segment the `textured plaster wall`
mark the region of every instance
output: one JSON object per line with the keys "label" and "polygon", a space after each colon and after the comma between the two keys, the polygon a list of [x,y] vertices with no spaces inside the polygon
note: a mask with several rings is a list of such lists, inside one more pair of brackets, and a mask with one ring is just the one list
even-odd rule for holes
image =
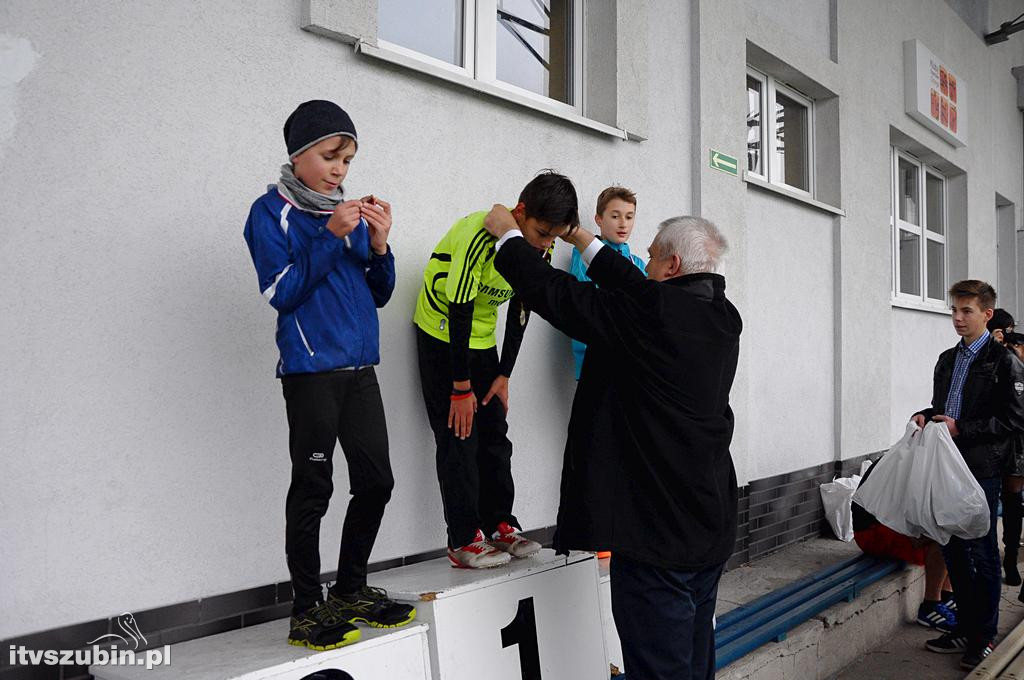
{"label": "textured plaster wall", "polygon": [[752,283],[745,308],[744,355],[750,378],[745,424],[749,431],[748,446],[741,452],[752,480],[824,462],[832,443],[834,382],[832,323],[833,319],[832,281],[833,272],[831,216],[793,202],[777,201],[771,193],[750,190],[746,198],[747,281]]}
{"label": "textured plaster wall", "polygon": [[[649,142],[627,143],[352,53],[351,47],[299,30],[299,2],[185,3],[140,2],[6,3],[0,6],[0,196],[5,206],[1,257],[0,346],[9,363],[0,385],[2,473],[0,477],[0,638],[287,579],[283,550],[284,498],[288,480],[287,428],[275,367],[274,313],[261,297],[241,232],[250,204],[276,177],[284,152],[280,126],[297,102],[318,97],[334,98],[349,109],[362,141],[347,184],[352,196],[373,192],[393,202],[398,283],[392,302],[381,311],[383,364],[379,367],[397,485],[372,559],[438,548],[445,542],[432,443],[419,394],[411,317],[426,258],[453,220],[498,201],[511,203],[538,168],[554,167],[574,177],[588,221],[599,189],[615,181],[636,188],[640,200],[634,246],[644,253],[659,219],[691,211],[689,88],[689,11],[667,6],[649,16],[651,72]],[[569,342],[537,317],[527,334],[512,383],[511,431],[519,517],[527,528],[554,523],[565,428],[573,387]],[[336,500],[323,525],[324,570],[333,569],[347,489],[345,466],[335,468]],[[564,244],[555,261],[568,259]]]}
{"label": "textured plaster wall", "polygon": [[894,308],[891,317],[892,352],[889,367],[891,374],[891,423],[887,433],[889,440],[879,448],[886,448],[903,436],[908,420],[913,413],[931,405],[933,372],[938,355],[955,344],[959,339],[952,327],[951,319],[948,315],[926,314],[910,310]]}

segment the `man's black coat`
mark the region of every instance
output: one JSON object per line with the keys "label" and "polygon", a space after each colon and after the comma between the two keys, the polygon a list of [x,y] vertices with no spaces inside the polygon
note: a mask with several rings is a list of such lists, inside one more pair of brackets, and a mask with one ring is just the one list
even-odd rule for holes
{"label": "man's black coat", "polygon": [[718,274],[696,274],[658,282],[648,280],[627,260],[608,248],[600,249],[586,273],[600,288],[549,266],[523,238],[510,238],[497,253],[494,265],[528,307],[563,332],[588,346],[572,409],[563,467],[555,549],[607,550],[641,562],[668,569],[695,571],[723,564],[734,550],[737,513],[737,482],[729,450],[734,425],[728,397],[736,369],[742,323],[738,312],[725,296],[725,279]]}

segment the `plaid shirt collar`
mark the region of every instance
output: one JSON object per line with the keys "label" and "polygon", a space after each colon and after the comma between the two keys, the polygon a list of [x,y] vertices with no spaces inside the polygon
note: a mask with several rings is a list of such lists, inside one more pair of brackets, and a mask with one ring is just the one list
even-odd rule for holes
{"label": "plaid shirt collar", "polygon": [[987,343],[991,335],[987,329],[983,334],[968,346],[963,338],[958,345],[958,350],[961,352],[966,354],[973,359],[981,348]]}

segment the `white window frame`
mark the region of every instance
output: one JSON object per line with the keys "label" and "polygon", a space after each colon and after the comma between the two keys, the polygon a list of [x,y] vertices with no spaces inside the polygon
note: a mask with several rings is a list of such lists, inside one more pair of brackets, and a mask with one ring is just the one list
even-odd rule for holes
{"label": "white window frame", "polygon": [[584,0],[571,0],[572,39],[571,56],[571,105],[500,80],[496,77],[497,61],[497,0],[463,0],[463,44],[462,66],[455,65],[380,38],[376,41],[380,47],[454,73],[460,74],[559,111],[583,116],[584,96],[583,77],[584,73],[583,24]]}
{"label": "white window frame", "polygon": [[[760,174],[746,169],[747,174],[801,195],[813,198],[815,186],[814,147],[814,124],[815,119],[814,100],[771,76],[747,66],[747,75],[761,83],[760,105],[761,109],[761,165],[764,172]],[[777,120],[774,114],[778,92],[807,108],[806,162],[808,177],[808,185],[807,189],[788,184],[783,180],[782,155],[779,154]]]}
{"label": "white window frame", "polygon": [[[948,209],[948,180],[942,173],[901,149],[890,147],[890,193],[891,293],[894,304],[928,309],[938,311],[947,311],[945,293],[949,285],[949,267],[948,236],[949,232]],[[900,291],[901,276],[899,256],[899,233],[900,229],[919,236],[919,296]],[[918,225],[902,220],[899,215],[900,188],[899,183],[899,163],[901,159],[916,166],[918,171]],[[943,244],[943,298],[928,297],[928,275],[927,246],[930,241]],[[928,175],[940,180],[942,189],[942,217],[943,233],[939,234],[928,229],[927,180]]]}

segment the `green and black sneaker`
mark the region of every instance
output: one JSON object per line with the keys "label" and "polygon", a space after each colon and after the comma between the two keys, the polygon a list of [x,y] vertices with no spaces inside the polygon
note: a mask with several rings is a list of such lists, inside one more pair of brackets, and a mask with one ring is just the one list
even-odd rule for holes
{"label": "green and black sneaker", "polygon": [[288,643],[295,646],[303,646],[318,651],[327,651],[357,642],[361,636],[359,629],[335,613],[332,607],[325,603],[318,603],[300,614],[291,616]]}
{"label": "green and black sneaker", "polygon": [[328,591],[327,604],[332,608],[335,615],[351,623],[361,622],[376,628],[395,628],[403,626],[413,621],[416,615],[416,610],[413,606],[399,603],[389,598],[386,591],[381,588],[363,586],[360,590],[354,593],[341,595]]}

